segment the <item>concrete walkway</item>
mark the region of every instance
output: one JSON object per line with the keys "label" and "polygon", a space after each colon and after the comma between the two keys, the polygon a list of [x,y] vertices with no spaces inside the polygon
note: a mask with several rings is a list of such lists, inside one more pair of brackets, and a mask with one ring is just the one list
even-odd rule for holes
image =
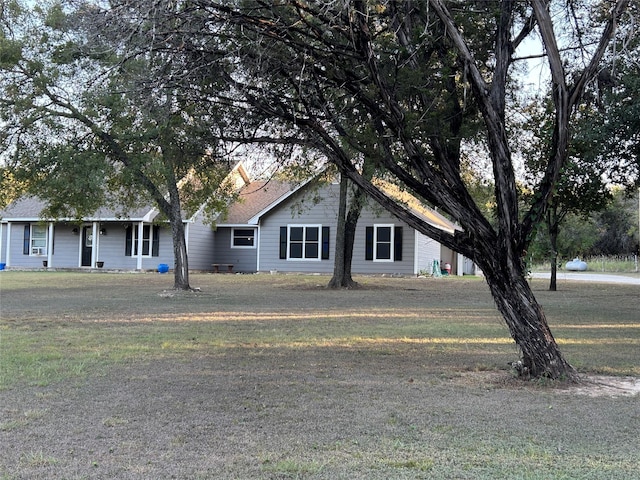
{"label": "concrete walkway", "polygon": [[[570,281],[587,281],[597,283],[614,283],[640,285],[640,275],[634,276],[629,276],[603,273],[581,272],[577,272],[557,271],[557,281],[561,281],[565,280]],[[550,279],[550,272],[534,272],[529,275],[534,278]]]}

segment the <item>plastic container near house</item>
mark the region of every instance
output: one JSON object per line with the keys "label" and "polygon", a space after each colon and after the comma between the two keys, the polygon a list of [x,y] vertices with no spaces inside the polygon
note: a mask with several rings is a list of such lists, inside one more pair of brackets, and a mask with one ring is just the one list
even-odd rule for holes
{"label": "plastic container near house", "polygon": [[3,270],[5,270],[6,266],[6,263],[0,263],[0,271]]}
{"label": "plastic container near house", "polygon": [[158,267],[158,272],[162,274],[167,273],[169,270],[169,265],[167,264],[159,264]]}

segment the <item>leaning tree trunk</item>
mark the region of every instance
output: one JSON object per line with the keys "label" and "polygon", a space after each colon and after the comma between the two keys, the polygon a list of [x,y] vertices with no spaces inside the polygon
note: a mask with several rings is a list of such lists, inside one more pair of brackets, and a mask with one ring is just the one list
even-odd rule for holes
{"label": "leaning tree trunk", "polygon": [[538,303],[522,270],[517,267],[506,268],[501,266],[502,262],[483,262],[482,269],[497,307],[504,319],[510,331],[512,337],[521,350],[522,358],[520,362],[514,365],[521,376],[528,376],[536,378],[545,377],[554,379],[575,377],[576,371],[563,357],[551,332],[542,309]]}

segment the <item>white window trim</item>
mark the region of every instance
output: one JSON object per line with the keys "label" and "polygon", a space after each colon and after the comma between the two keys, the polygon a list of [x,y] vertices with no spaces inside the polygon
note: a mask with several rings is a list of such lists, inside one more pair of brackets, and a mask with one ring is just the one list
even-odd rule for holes
{"label": "white window trim", "polygon": [[[149,224],[144,224],[140,230],[140,224],[132,223],[132,228],[131,257],[138,258],[152,258],[153,248],[153,238],[154,232],[153,225]],[[144,249],[144,228],[149,228],[149,254],[140,254]],[[139,241],[139,231],[142,230],[142,241]],[[138,254],[135,250],[139,250]]]}
{"label": "white window trim", "polygon": [[[287,227],[287,261],[322,261],[322,224],[288,224]],[[303,258],[290,258],[291,234],[291,228],[303,228],[303,239],[302,243],[303,251]],[[318,254],[317,258],[304,257],[306,237],[308,227],[309,228],[318,228]]]}
{"label": "white window trim", "polygon": [[[374,249],[373,262],[385,262],[389,263],[394,262],[394,248],[395,244],[394,242],[395,228],[395,224],[373,224],[374,232],[373,245]],[[377,240],[379,228],[384,228],[386,227],[390,228],[390,258],[388,259],[385,258],[383,259],[378,258],[378,240]]]}
{"label": "white window trim", "polygon": [[[29,249],[29,256],[35,256],[40,257],[48,255],[48,230],[46,226],[39,225],[35,224],[30,224]],[[44,247],[33,247],[34,235],[34,228],[41,227],[44,233]],[[34,253],[34,249],[38,248],[38,253]]]}
{"label": "white window trim", "polygon": [[[256,228],[248,227],[237,227],[237,228],[231,228],[230,248],[235,249],[255,249],[257,248],[256,244],[257,230]],[[251,230],[253,233],[253,245],[249,246],[245,245],[234,245],[235,233],[236,230]]]}

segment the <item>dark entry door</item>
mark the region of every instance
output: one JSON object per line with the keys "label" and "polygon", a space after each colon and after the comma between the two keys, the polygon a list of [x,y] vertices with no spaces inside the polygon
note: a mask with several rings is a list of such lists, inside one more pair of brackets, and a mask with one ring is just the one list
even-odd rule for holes
{"label": "dark entry door", "polygon": [[84,226],[82,233],[82,255],[81,266],[91,266],[92,255],[93,241],[93,228],[90,226]]}

